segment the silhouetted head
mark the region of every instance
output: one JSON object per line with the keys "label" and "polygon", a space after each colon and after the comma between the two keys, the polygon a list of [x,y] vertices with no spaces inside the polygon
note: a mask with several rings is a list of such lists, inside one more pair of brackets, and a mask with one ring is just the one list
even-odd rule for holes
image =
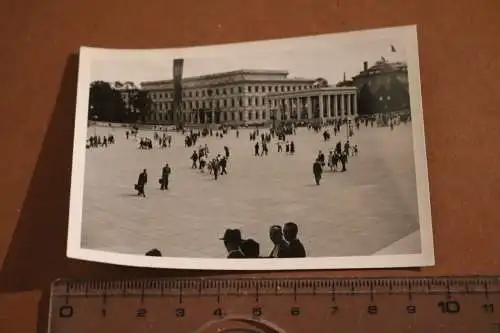
{"label": "silhouetted head", "polygon": [[283,232],[281,226],[277,225],[274,225],[270,227],[269,234],[270,240],[274,243],[272,244],[277,244],[283,241]]}
{"label": "silhouetted head", "polygon": [[258,258],[260,254],[260,247],[259,243],[252,239],[247,239],[242,242],[240,248],[246,258]]}
{"label": "silhouetted head", "polygon": [[289,222],[284,225],[284,230],[283,232],[285,240],[289,242],[297,238],[298,230],[298,225],[293,222]]}
{"label": "silhouetted head", "polygon": [[242,239],[241,232],[239,229],[226,229],[224,235],[220,240],[223,240],[225,246],[228,251],[237,249],[240,245],[242,243]]}

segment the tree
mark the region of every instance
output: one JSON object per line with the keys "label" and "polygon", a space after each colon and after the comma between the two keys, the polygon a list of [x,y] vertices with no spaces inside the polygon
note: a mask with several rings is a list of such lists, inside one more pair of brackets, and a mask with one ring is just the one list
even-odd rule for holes
{"label": "tree", "polygon": [[108,82],[100,81],[95,81],[91,83],[89,93],[89,101],[88,120],[96,120],[110,122],[120,122],[124,121],[126,114],[126,109],[120,93],[112,88]]}
{"label": "tree", "polygon": [[136,89],[130,93],[130,103],[136,111],[134,117],[135,117],[134,122],[139,120],[144,121],[151,115],[152,109],[152,101],[149,95],[146,91]]}

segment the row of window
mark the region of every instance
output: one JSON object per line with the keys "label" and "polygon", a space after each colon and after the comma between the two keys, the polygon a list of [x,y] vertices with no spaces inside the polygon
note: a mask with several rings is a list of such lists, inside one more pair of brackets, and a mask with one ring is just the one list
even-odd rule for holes
{"label": "row of window", "polygon": [[[264,120],[262,121],[272,120],[273,113],[265,110],[247,110],[247,120]],[[203,121],[204,118],[208,123],[215,115],[215,111],[214,113],[206,113],[198,115],[197,113],[184,113],[183,117],[185,121],[194,122],[198,123]],[[234,112],[220,112],[220,121],[224,122],[229,121],[244,121],[244,112],[240,111]],[[153,120],[163,120],[168,121],[172,120],[172,115],[169,111],[164,113],[158,113],[153,115]],[[331,109],[329,116],[327,110],[323,110],[323,117],[335,117],[335,112]],[[279,116],[282,120],[289,120],[290,114],[286,113],[280,113]],[[308,115],[307,111],[303,111],[298,119],[307,119]],[[348,115],[347,111],[337,113],[337,116],[344,116]],[[350,115],[354,117],[354,110],[350,110]],[[315,116],[319,117],[319,111]]]}
{"label": "row of window", "polygon": [[[314,87],[311,85],[255,85],[253,86],[227,87],[228,88],[208,88],[193,90],[187,90],[183,91],[182,96],[191,98],[194,97],[204,97],[217,96],[240,93],[240,94],[247,93],[262,93],[302,91]],[[152,92],[151,95],[152,100],[163,99],[173,99],[173,92]]]}
{"label": "row of window", "polygon": [[[240,98],[225,99],[205,101],[182,101],[182,109],[207,109],[212,108],[214,109],[218,107],[221,108],[226,108],[243,107],[243,99],[239,97]],[[262,97],[248,97],[246,106],[266,106],[266,100]],[[158,102],[153,104],[153,110],[164,111],[172,108],[172,102]],[[268,101],[271,108],[276,108],[279,106],[284,107],[283,103],[284,102],[272,99]],[[340,97],[337,101],[339,108],[341,104]]]}

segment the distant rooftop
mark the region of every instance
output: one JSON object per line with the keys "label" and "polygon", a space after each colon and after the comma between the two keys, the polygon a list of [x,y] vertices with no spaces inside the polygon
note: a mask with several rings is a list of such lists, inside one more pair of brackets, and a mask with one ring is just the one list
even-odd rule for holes
{"label": "distant rooftop", "polygon": [[[243,75],[267,75],[284,77],[288,76],[289,72],[285,70],[270,70],[260,69],[258,70],[242,69],[240,70],[236,70],[203,75],[196,76],[184,77],[183,80],[200,80],[211,79]],[[173,81],[173,78],[168,80],[148,81],[141,82],[141,84],[154,84],[169,83]]]}
{"label": "distant rooftop", "polygon": [[122,82],[118,81],[114,81],[116,82],[111,82],[110,85],[111,85],[113,89],[120,90],[124,90],[137,89],[138,87],[133,82],[129,81]]}
{"label": "distant rooftop", "polygon": [[396,71],[407,71],[407,64],[404,62],[388,62],[387,60],[383,59],[378,61],[373,65],[363,70],[357,75],[352,78],[354,79],[358,77],[361,77]]}

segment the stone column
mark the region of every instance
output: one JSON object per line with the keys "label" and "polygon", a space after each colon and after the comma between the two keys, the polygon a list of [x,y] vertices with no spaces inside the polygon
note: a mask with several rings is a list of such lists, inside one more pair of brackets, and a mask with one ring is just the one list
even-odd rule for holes
{"label": "stone column", "polygon": [[349,117],[351,116],[352,106],[352,96],[349,92],[346,96],[347,98],[347,116]]}
{"label": "stone column", "polygon": [[329,93],[326,97],[327,97],[326,100],[327,115],[327,119],[330,119],[331,117],[331,105],[332,97]]}
{"label": "stone column", "polygon": [[301,97],[297,97],[296,100],[296,106],[295,113],[296,111],[297,120],[299,120],[301,119],[302,107],[302,102]]}
{"label": "stone column", "polygon": [[338,116],[338,104],[337,95],[336,93],[332,96],[333,110],[333,116],[335,120]]}
{"label": "stone column", "polygon": [[312,119],[312,100],[311,96],[308,96],[306,100],[307,100],[307,105],[308,119]]}
{"label": "stone column", "polygon": [[323,115],[324,109],[324,96],[320,94],[318,97],[319,99],[319,118],[322,119],[324,118],[324,113]]}
{"label": "stone column", "polygon": [[358,114],[358,103],[357,94],[355,93],[351,96],[353,96],[353,110],[354,116],[357,116]]}

